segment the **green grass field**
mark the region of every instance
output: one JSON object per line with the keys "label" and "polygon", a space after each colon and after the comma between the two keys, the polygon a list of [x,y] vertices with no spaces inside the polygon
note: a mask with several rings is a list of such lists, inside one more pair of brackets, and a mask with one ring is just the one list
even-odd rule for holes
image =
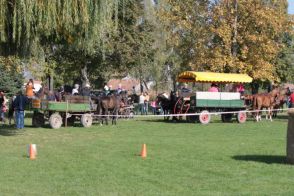
{"label": "green grass field", "polygon": [[[28,125],[23,131],[17,131],[7,128],[0,128],[0,155],[1,159],[0,168],[0,195],[7,195],[162,195],[294,195],[294,166],[285,164],[287,118],[272,121],[265,121],[258,123],[251,121],[244,124],[232,123],[222,123],[217,120],[207,125],[184,123],[167,123],[157,119],[150,120],[144,119],[119,121],[117,126],[103,126],[95,125],[88,129],[77,126],[55,130],[48,128],[33,128]],[[29,142],[37,144],[38,152],[37,160],[32,161],[26,157],[26,146]],[[148,158],[143,161],[139,155],[143,142],[147,145]]]}

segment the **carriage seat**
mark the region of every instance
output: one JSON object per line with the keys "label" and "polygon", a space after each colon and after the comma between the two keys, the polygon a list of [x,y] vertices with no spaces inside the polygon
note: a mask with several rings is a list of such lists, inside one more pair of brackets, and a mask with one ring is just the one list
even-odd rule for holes
{"label": "carriage seat", "polygon": [[64,95],[65,101],[65,102],[68,101],[70,103],[89,103],[89,96],[80,96],[66,95],[65,97]]}

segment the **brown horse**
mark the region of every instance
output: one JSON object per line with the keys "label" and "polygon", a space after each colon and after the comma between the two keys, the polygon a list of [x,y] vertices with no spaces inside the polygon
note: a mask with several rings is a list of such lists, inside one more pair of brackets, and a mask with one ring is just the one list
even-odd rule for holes
{"label": "brown horse", "polygon": [[280,90],[279,88],[275,88],[274,90],[269,93],[257,94],[253,96],[253,110],[256,110],[255,115],[256,113],[255,119],[256,117],[256,121],[261,121],[261,114],[260,110],[264,108],[268,110],[266,115],[266,119],[268,119],[269,118],[272,122],[272,111],[274,107],[277,103],[277,97],[279,96]]}
{"label": "brown horse", "polygon": [[103,122],[103,117],[105,117],[106,126],[108,124],[109,111],[112,116],[112,124],[115,124],[116,126],[117,117],[118,119],[118,113],[122,102],[125,106],[126,105],[128,100],[127,93],[125,92],[123,92],[119,94],[114,94],[107,96],[103,96],[97,99],[97,112],[99,115],[103,115],[102,119],[101,117],[102,124]]}

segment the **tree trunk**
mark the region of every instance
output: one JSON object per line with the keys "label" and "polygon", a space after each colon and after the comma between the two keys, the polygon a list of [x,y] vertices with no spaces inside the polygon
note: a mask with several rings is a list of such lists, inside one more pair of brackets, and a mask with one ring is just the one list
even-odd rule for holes
{"label": "tree trunk", "polygon": [[238,49],[237,41],[237,37],[238,33],[237,29],[238,17],[238,1],[236,0],[234,0],[234,5],[235,15],[233,27],[233,32],[232,47],[232,55],[235,59],[237,56],[237,47]]}
{"label": "tree trunk", "polygon": [[89,86],[90,83],[88,78],[87,69],[87,65],[83,65],[85,66],[81,69],[81,77],[82,83],[82,87],[84,87],[88,84]]}

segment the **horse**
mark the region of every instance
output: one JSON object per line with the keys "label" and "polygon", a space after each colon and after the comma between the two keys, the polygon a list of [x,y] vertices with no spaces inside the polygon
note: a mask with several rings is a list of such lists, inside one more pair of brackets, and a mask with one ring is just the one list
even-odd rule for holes
{"label": "horse", "polygon": [[268,110],[266,115],[266,119],[268,119],[272,121],[272,111],[274,107],[277,103],[277,97],[279,96],[280,90],[279,88],[276,88],[269,93],[257,94],[253,96],[253,110],[258,110],[255,112],[256,116],[255,117],[257,122],[260,121],[261,121],[261,114],[260,110],[263,108],[265,108]]}
{"label": "horse", "polygon": [[[159,94],[158,95],[156,98],[156,104],[161,106],[164,115],[173,114],[175,103],[176,105],[177,97],[173,91],[171,91],[170,94],[170,96],[167,95],[167,93],[163,93]],[[169,115],[168,117],[164,117],[165,120],[167,120],[169,119]],[[172,118],[175,119],[175,117]]]}
{"label": "horse", "polygon": [[[112,124],[114,124],[116,125],[119,110],[122,104],[126,105],[128,100],[127,93],[123,91],[119,94],[112,94],[107,96],[103,96],[99,97],[96,99],[97,103],[97,113],[100,115],[106,115],[105,118],[106,125],[108,125],[108,117],[109,111],[111,111],[112,117]],[[101,118],[102,120],[102,125],[103,123],[103,118]]]}

